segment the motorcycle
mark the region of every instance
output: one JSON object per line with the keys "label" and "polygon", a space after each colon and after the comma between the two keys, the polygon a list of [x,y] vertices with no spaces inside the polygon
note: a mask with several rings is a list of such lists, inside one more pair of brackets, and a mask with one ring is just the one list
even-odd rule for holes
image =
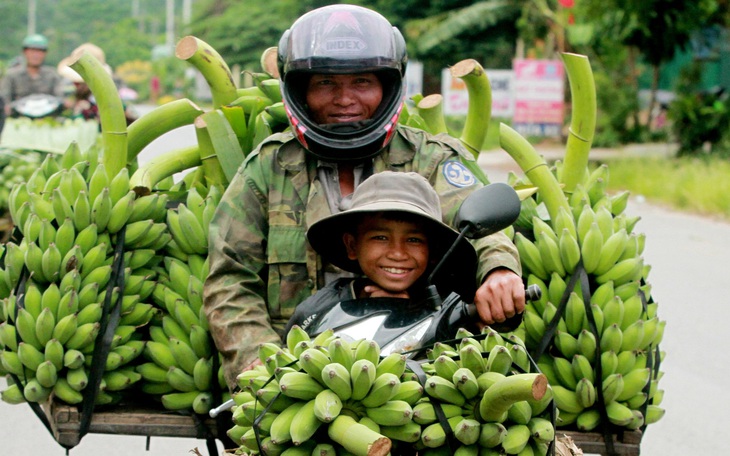
{"label": "motorcycle", "polygon": [[61,98],[47,94],[32,94],[14,101],[10,105],[11,117],[26,117],[32,119],[36,119],[60,115],[63,109],[63,101]]}
{"label": "motorcycle", "polygon": [[[350,341],[369,339],[376,341],[380,347],[381,357],[397,351],[403,353],[410,359],[422,359],[426,349],[438,341],[452,339],[459,328],[476,331],[477,312],[475,304],[465,301],[455,292],[448,293],[443,300],[433,281],[463,238],[478,239],[505,229],[517,220],[521,205],[520,200],[513,188],[503,183],[492,183],[470,194],[464,201],[458,211],[455,223],[459,236],[439,262],[428,277],[427,298],[423,301],[412,303],[402,299],[380,298],[355,299],[340,302],[323,311],[303,309],[307,318],[305,330],[311,337],[331,328],[335,335]],[[526,299],[532,301],[540,299],[541,291],[537,285],[530,285],[525,291]],[[214,417],[233,406],[232,400],[210,411],[210,416]],[[513,317],[521,319],[521,315]]]}

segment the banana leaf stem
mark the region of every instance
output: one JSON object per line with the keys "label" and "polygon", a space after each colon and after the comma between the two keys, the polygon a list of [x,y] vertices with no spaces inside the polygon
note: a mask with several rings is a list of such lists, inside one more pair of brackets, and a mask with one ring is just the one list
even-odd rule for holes
{"label": "banana leaf stem", "polygon": [[532,183],[538,187],[540,196],[544,202],[552,221],[556,219],[561,207],[570,211],[570,207],[559,183],[549,169],[543,157],[539,155],[532,145],[516,131],[502,122],[500,126],[500,145],[515,161]]}
{"label": "banana leaf stem", "polygon": [[491,116],[491,110],[492,96],[490,83],[483,67],[475,59],[467,59],[459,62],[450,68],[450,72],[453,77],[462,79],[466,86],[468,95],[468,107],[465,124],[459,140],[478,158],[487,133]]}
{"label": "banana leaf stem", "polygon": [[569,80],[572,104],[572,113],[561,179],[565,185],[564,190],[569,193],[573,191],[576,185],[584,180],[586,173],[589,153],[594,136],[596,121],[596,98],[595,83],[588,58],[583,55],[568,53],[563,53],[562,56]]}
{"label": "banana leaf stem", "polygon": [[433,94],[425,97],[418,102],[417,107],[419,114],[428,126],[429,132],[433,134],[448,133],[448,132],[443,113],[443,96],[439,94]]}
{"label": "banana leaf stem", "polygon": [[[215,134],[210,131],[206,118],[210,119],[210,116],[203,115],[197,118],[194,122],[203,172],[207,184],[223,184],[228,182],[220,163],[217,153],[217,148],[213,137]],[[215,111],[211,111],[212,115],[220,122],[226,122],[225,117],[222,113]],[[238,146],[237,138],[231,132],[230,142]]]}
{"label": "banana leaf stem", "polygon": [[192,124],[196,117],[203,113],[203,110],[194,103],[188,99],[179,99],[159,106],[134,121],[127,129],[128,136],[127,157],[128,162],[133,161],[142,150],[154,140],[163,134],[180,127]]}
{"label": "banana leaf stem", "polygon": [[84,80],[95,97],[98,108],[103,150],[102,155],[102,162],[111,180],[127,163],[127,124],[123,104],[113,79],[99,61],[85,51],[79,58],[70,65]]}
{"label": "banana leaf stem", "polygon": [[150,193],[151,189],[162,180],[179,172],[201,165],[200,148],[196,145],[185,148],[173,150],[158,155],[134,172],[130,178],[130,188],[135,191],[138,195],[142,196]]}
{"label": "banana leaf stem", "polygon": [[219,107],[228,104],[237,98],[236,90],[237,90],[231,71],[225,61],[215,49],[205,42],[198,38],[193,36],[187,36],[180,40],[177,45],[175,51],[176,58],[187,61],[200,71],[206,80],[211,90],[212,100],[215,107]]}

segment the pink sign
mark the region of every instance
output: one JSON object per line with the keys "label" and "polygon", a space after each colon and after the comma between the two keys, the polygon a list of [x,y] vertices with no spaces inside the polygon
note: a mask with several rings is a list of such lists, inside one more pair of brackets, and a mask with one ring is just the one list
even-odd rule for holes
{"label": "pink sign", "polygon": [[563,121],[564,103],[564,68],[562,62],[557,60],[516,59],[513,64],[515,75],[515,108],[513,120],[515,129],[523,135],[540,136],[559,136]]}

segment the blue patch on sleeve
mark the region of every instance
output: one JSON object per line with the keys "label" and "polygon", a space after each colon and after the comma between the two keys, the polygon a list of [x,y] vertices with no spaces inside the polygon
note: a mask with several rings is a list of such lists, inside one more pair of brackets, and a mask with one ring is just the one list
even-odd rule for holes
{"label": "blue patch on sleeve", "polygon": [[477,181],[474,175],[466,167],[463,163],[453,160],[446,161],[443,166],[443,174],[446,180],[452,185],[458,187],[468,187],[474,185]]}

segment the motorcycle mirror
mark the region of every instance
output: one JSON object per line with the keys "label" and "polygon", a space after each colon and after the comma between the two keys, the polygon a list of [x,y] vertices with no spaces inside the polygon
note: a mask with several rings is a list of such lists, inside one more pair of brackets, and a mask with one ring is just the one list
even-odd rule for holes
{"label": "motorcycle mirror", "polygon": [[514,223],[518,218],[521,207],[520,199],[514,189],[506,183],[492,183],[473,192],[466,198],[459,209],[455,219],[454,225],[466,238],[475,239],[484,237],[506,228]]}

